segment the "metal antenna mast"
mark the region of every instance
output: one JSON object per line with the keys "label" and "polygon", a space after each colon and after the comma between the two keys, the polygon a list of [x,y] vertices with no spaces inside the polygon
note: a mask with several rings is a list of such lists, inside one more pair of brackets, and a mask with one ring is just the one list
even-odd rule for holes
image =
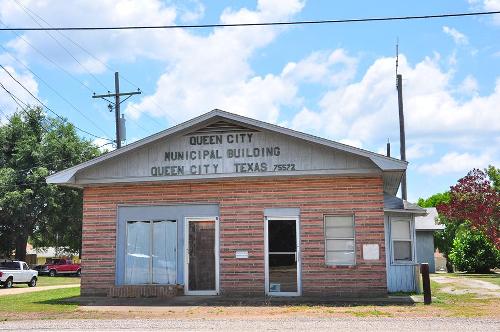
{"label": "metal antenna mast", "polygon": [[[108,94],[96,95],[95,92],[91,98],[101,98],[105,100],[109,103],[108,108],[111,112],[114,105],[115,115],[116,137],[116,145],[117,149],[121,148],[121,143],[124,138],[124,133],[125,127],[124,122],[125,120],[123,116],[121,118],[120,109],[120,104],[128,99],[134,95],[141,94],[140,88],[133,92],[128,92],[120,93],[119,82],[119,73],[115,71],[115,93],[108,92]],[[124,100],[120,101],[120,96],[128,96]],[[109,97],[114,97],[115,101],[108,100]]]}
{"label": "metal antenna mast", "polygon": [[[402,75],[398,73],[399,51],[399,39],[396,45],[396,86],[398,94],[399,123],[400,135],[400,156],[401,160],[406,161],[405,135],[404,120],[403,104],[402,81]],[[407,187],[406,170],[403,174],[401,181],[401,194],[403,200],[407,200]]]}

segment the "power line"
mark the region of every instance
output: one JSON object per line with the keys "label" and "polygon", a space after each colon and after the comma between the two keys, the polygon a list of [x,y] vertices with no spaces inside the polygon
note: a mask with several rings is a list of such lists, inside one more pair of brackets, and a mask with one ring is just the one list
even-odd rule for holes
{"label": "power line", "polygon": [[[30,113],[24,108],[27,107],[27,104],[22,101],[21,99],[16,96],[10,91],[0,82],[0,86],[13,100],[19,107],[21,110],[25,112],[28,117],[30,117]],[[40,123],[41,128],[46,132],[48,133],[50,131],[46,128]]]}
{"label": "power line", "polygon": [[[60,31],[57,31],[58,34],[63,37],[91,57],[108,69],[109,71],[114,72],[118,71],[109,66],[106,62],[104,62],[81,45],[77,42]],[[43,26],[32,16],[35,16],[45,23],[49,27],[53,28],[53,26],[42,17],[35,12],[26,7],[16,0],[15,0],[18,5],[29,15],[31,19],[37,23],[41,27]],[[127,79],[122,73],[121,77],[127,82],[136,88],[140,88],[136,84]],[[146,113],[142,113],[156,124],[162,126],[157,120],[150,116]],[[139,123],[129,119],[133,123],[138,127],[144,131],[149,132],[145,129]],[[153,100],[151,100],[156,107],[161,111],[161,107]],[[166,114],[170,121],[173,123],[175,122],[173,118],[170,115]],[[93,75],[89,72],[100,84],[102,86],[107,90],[101,82]],[[138,108],[134,104],[130,104],[131,107],[138,111]],[[86,69],[83,65],[81,66]],[[48,31],[46,32],[50,35]],[[4,24],[6,27],[8,26]],[[53,39],[55,38],[51,36]]]}
{"label": "power line", "polygon": [[[107,135],[107,133],[75,106],[70,102],[51,86],[38,75],[26,66],[23,62],[18,59],[8,51],[5,47],[0,44],[0,47],[8,54],[23,66],[46,85],[48,87],[62,99],[91,123],[105,135]],[[59,64],[48,57],[42,52],[22,36],[14,32],[12,32],[20,38],[38,53],[65,73],[76,81],[85,88],[91,92],[93,92],[88,86],[69,72],[63,68]],[[47,32],[71,57],[89,74],[102,86],[107,89],[105,85],[94,75],[89,71],[72,55],[70,51],[66,48],[54,37],[48,32]],[[131,120],[137,127],[148,133],[148,131],[138,123]],[[1,24],[7,27],[7,25],[0,21]],[[32,16],[31,18],[36,22]],[[38,22],[36,23],[41,26]]]}
{"label": "power line", "polygon": [[482,11],[478,12],[456,13],[425,15],[401,16],[379,17],[356,18],[346,19],[312,20],[281,22],[283,21],[271,22],[249,23],[231,23],[188,25],[163,25],[141,26],[126,26],[96,27],[42,27],[38,28],[34,27],[0,28],[0,31],[79,31],[102,30],[138,30],[161,29],[175,29],[198,28],[238,27],[250,27],[273,26],[303,25],[324,24],[356,23],[369,22],[394,21],[432,19],[447,18],[490,15],[500,14],[500,11]]}
{"label": "power line", "polygon": [[[67,122],[67,120],[61,116],[45,104],[38,98],[17,79],[1,64],[0,63],[0,68],[2,69],[17,83],[46,109],[57,117],[63,122]],[[98,136],[78,127],[74,124],[72,124],[75,128],[76,129],[93,137],[102,139],[110,141],[112,141],[111,139]],[[9,94],[14,95],[9,92]]]}
{"label": "power line", "polygon": [[[91,72],[66,48],[61,42],[52,35],[50,31],[46,31],[46,32],[62,49],[80,65],[91,77],[105,89],[107,89],[107,87]],[[14,0],[16,3],[38,26],[43,28],[43,26],[37,21],[35,17],[28,12],[26,7],[25,7],[20,3],[16,0]]]}
{"label": "power line", "polygon": [[79,113],[105,135],[107,135],[108,134],[91,119],[87,116],[79,109],[72,103],[66,98],[62,95],[54,88],[47,82],[33,71],[25,64],[12,54],[0,44],[0,46],[6,53],[16,61],[19,63],[39,80],[44,84],[65,102]]}
{"label": "power line", "polygon": [[[86,119],[95,127],[105,135],[109,135],[93,121],[74,105],[70,102],[64,97],[55,89],[38,75],[34,72],[23,62],[9,52],[4,46],[0,44],[0,46],[4,51],[6,53],[29,71],[70,106],[74,109],[79,113]],[[76,77],[66,70],[59,64],[48,57],[41,51],[27,40],[21,35],[14,31],[13,33],[44,58],[48,61],[53,64],[62,71],[92,93],[92,90],[84,83]],[[8,26],[0,20],[0,24],[8,28]]]}

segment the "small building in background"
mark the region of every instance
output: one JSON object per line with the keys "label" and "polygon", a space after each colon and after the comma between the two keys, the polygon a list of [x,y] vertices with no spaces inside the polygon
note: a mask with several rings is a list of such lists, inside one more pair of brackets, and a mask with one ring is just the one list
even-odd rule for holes
{"label": "small building in background", "polygon": [[26,258],[25,260],[28,265],[32,266],[39,265],[44,265],[47,259],[58,258],[65,258],[73,260],[73,262],[78,263],[80,260],[78,255],[74,255],[68,252],[63,248],[49,247],[35,248],[30,244],[28,242],[26,249]]}
{"label": "small building in background", "polygon": [[440,231],[444,229],[444,225],[439,224],[439,218],[438,213],[435,207],[425,208],[428,215],[415,217],[416,239],[417,259],[418,263],[429,263],[429,272],[435,273],[436,269],[435,256],[434,233],[436,231]]}

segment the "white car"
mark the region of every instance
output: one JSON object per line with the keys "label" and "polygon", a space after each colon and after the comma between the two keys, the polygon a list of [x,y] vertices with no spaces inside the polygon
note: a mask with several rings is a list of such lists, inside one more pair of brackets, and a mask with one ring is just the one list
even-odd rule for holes
{"label": "white car", "polygon": [[0,263],[0,285],[6,288],[11,288],[15,284],[24,283],[31,287],[35,287],[37,283],[38,271],[30,269],[26,263],[22,261],[4,261]]}

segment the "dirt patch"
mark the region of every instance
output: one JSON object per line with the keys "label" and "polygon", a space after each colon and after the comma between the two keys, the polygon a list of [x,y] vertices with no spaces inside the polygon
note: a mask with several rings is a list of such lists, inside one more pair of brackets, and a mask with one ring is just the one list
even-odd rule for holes
{"label": "dirt patch", "polygon": [[450,277],[439,275],[441,276],[433,276],[432,280],[444,286],[439,290],[446,293],[458,295],[467,294],[473,294],[477,295],[477,298],[500,298],[500,287],[492,283],[485,281],[475,279],[471,279],[463,277]]}

